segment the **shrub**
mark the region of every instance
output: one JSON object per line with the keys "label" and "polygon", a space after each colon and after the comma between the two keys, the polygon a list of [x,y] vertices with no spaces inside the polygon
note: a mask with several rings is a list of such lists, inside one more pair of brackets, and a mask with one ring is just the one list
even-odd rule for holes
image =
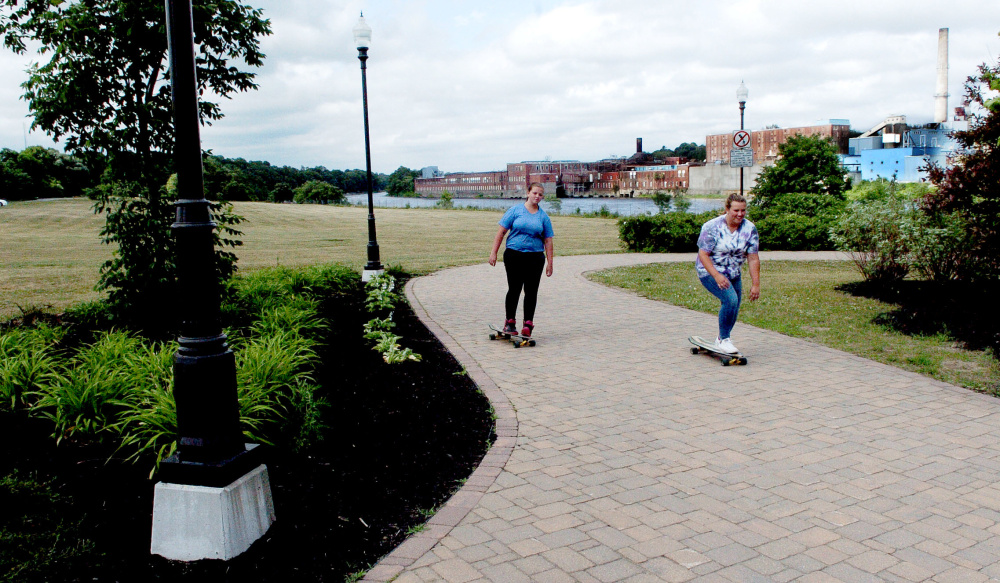
{"label": "shrub", "polygon": [[671,204],[673,197],[673,193],[656,190],[651,196],[652,200],[661,214],[669,212],[671,209]]}
{"label": "shrub", "polygon": [[829,230],[845,206],[842,198],[828,194],[806,193],[784,193],[772,196],[767,207],[749,205],[748,216],[757,227],[760,238],[760,247],[764,250],[820,250],[833,249],[834,245],[829,235]]}
{"label": "shrub", "polygon": [[890,198],[868,202],[858,201],[851,203],[832,227],[830,235],[837,248],[849,254],[863,277],[870,281],[895,281],[903,278],[909,271],[907,256],[909,252],[907,239],[902,225],[907,218],[907,203],[898,199]]}
{"label": "shrub", "polygon": [[924,278],[939,282],[963,278],[970,268],[974,271],[976,259],[972,251],[971,229],[966,218],[959,213],[940,213],[932,217],[918,208],[907,213],[907,219],[901,225],[904,238],[909,251],[908,260],[911,269]]}
{"label": "shrub", "polygon": [[450,209],[454,208],[454,204],[453,195],[448,191],[444,190],[441,194],[440,198],[435,206],[438,208],[446,209]]}
{"label": "shrub", "polygon": [[311,398],[315,390],[315,383],[311,373],[318,361],[314,343],[294,331],[278,331],[267,336],[254,337],[242,343],[236,351],[237,378],[241,423],[245,436],[253,440],[273,444],[279,434],[290,432],[289,425],[296,427],[301,418],[313,416],[311,411],[296,413],[296,405],[306,404],[310,406],[317,405]]}
{"label": "shrub", "polygon": [[327,204],[330,203],[343,203],[346,199],[343,189],[323,181],[315,180],[311,180],[293,190],[294,194],[293,198],[294,202],[302,204],[307,203]]}
{"label": "shrub", "polygon": [[645,252],[697,252],[697,240],[703,223],[720,215],[717,211],[708,211],[698,214],[692,214],[680,212],[673,212],[655,215],[645,215],[621,218],[618,222],[620,243],[630,251]]}
{"label": "shrub", "polygon": [[143,346],[138,338],[122,331],[113,331],[101,335],[94,343],[82,348],[63,370],[55,375],[49,383],[39,388],[39,398],[35,406],[39,413],[54,424],[54,436],[58,442],[67,438],[92,439],[115,423],[127,394],[137,382],[146,382],[142,374],[136,374],[145,367],[138,363],[136,355],[141,353]]}
{"label": "shrub", "polygon": [[901,200],[914,200],[924,197],[934,189],[927,183],[899,183],[894,180],[887,180],[883,178],[858,182],[846,194],[847,201],[867,201],[884,200],[888,198],[893,198]]}
{"label": "shrub", "polygon": [[13,411],[24,410],[29,406],[33,397],[44,387],[50,384],[58,375],[57,360],[53,352],[52,346],[61,329],[42,325],[36,328],[28,328],[14,329],[0,336],[0,410]]}
{"label": "shrub", "polygon": [[150,476],[163,460],[176,452],[176,405],[172,389],[173,381],[173,355],[177,348],[176,342],[143,346],[137,357],[136,369],[139,373],[136,383],[121,401],[121,412],[113,428],[118,434],[120,441],[119,450],[126,450],[130,453],[126,458],[134,462],[151,456],[155,461]]}
{"label": "shrub", "polygon": [[[103,303],[82,304],[64,314],[65,326],[51,326],[40,317],[23,318],[0,337],[0,409],[23,409],[52,422],[55,439],[116,443],[127,458],[137,463],[155,459],[157,465],[176,450],[176,406],[172,395],[174,342],[153,342],[121,330],[98,332],[93,341],[74,351],[70,347],[91,333],[77,328],[90,325],[107,326],[111,316]],[[356,272],[343,266],[321,266],[298,269],[278,268],[257,271],[231,280],[225,289],[225,314],[234,328],[229,335],[236,358],[242,429],[250,439],[298,449],[316,440],[321,434],[320,410],[325,403],[316,397],[315,369],[320,365],[317,350],[328,323],[320,316],[325,302],[335,302],[358,290],[359,280]],[[413,353],[399,349],[393,353],[408,358]],[[390,285],[387,300],[398,301]]]}

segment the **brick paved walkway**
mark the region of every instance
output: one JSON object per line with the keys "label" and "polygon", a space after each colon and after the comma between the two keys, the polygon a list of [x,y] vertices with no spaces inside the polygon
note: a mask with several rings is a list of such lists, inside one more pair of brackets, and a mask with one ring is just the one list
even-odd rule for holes
{"label": "brick paved walkway", "polygon": [[411,537],[369,572],[367,581],[515,582],[778,581],[933,581],[970,583],[1000,579],[1000,400],[800,340],[738,324],[733,339],[751,361],[746,367],[722,367],[710,357],[690,355],[686,336],[715,334],[715,317],[647,300],[585,280],[583,272],[624,264],[692,259],[669,255],[606,255],[556,258],[556,275],[542,281],[537,318],[538,347],[517,349],[487,339],[486,323],[500,319],[505,282],[502,265],[454,268],[413,280],[407,292],[419,315],[467,368],[497,409],[499,440],[467,483],[431,520],[426,530]]}

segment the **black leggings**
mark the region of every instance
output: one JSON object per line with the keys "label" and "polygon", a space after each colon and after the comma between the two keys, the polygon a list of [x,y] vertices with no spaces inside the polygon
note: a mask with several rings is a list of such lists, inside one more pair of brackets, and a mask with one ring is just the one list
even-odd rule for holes
{"label": "black leggings", "polygon": [[508,289],[505,302],[506,320],[515,319],[516,310],[522,287],[524,291],[524,320],[529,321],[533,320],[537,299],[537,294],[545,261],[544,252],[522,252],[506,249],[503,255],[508,284]]}

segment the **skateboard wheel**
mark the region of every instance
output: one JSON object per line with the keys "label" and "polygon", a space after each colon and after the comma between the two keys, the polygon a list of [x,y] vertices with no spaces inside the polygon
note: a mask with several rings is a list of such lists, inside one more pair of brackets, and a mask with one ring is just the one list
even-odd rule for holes
{"label": "skateboard wheel", "polygon": [[518,342],[514,341],[513,340],[512,344],[514,348],[519,348],[520,346]]}
{"label": "skateboard wheel", "polygon": [[528,345],[533,347],[534,345],[535,347],[536,343],[534,340],[530,340],[528,343]]}
{"label": "skateboard wheel", "polygon": [[739,364],[744,365],[746,365],[748,361],[747,360],[745,357],[739,359]]}
{"label": "skateboard wheel", "polygon": [[695,347],[690,348],[691,354],[697,355],[699,353],[699,349]]}
{"label": "skateboard wheel", "polygon": [[730,359],[722,358],[721,361],[722,366],[729,366],[731,363]]}
{"label": "skateboard wheel", "polygon": [[496,334],[491,333],[490,335],[489,333],[489,339],[491,340],[495,340],[496,338]]}

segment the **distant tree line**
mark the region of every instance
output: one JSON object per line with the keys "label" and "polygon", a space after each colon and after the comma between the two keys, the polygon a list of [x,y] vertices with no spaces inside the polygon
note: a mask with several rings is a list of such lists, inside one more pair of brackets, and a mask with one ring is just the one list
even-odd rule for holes
{"label": "distant tree line", "polygon": [[0,198],[11,200],[28,200],[40,198],[79,196],[98,183],[104,166],[100,163],[88,162],[74,156],[62,153],[54,149],[37,146],[31,146],[19,152],[8,148],[0,149]]}
{"label": "distant tree line", "polygon": [[[367,174],[365,170],[331,170],[322,166],[294,168],[289,166],[277,166],[265,161],[248,161],[241,158],[231,159],[207,153],[204,158],[204,173],[206,197],[213,200],[289,202],[335,202],[343,199],[343,193],[367,192]],[[99,156],[93,156],[86,159],[39,146],[31,146],[19,152],[8,148],[0,150],[0,191],[7,200],[29,200],[44,198],[89,195],[96,188],[108,181],[106,161]],[[389,175],[373,172],[373,190],[384,191],[389,184]]]}
{"label": "distant tree line", "polygon": [[705,145],[699,145],[693,142],[680,143],[675,149],[670,149],[665,146],[661,146],[661,148],[650,153],[655,159],[660,160],[667,158],[674,157],[689,158],[687,159],[705,161],[707,157]]}

